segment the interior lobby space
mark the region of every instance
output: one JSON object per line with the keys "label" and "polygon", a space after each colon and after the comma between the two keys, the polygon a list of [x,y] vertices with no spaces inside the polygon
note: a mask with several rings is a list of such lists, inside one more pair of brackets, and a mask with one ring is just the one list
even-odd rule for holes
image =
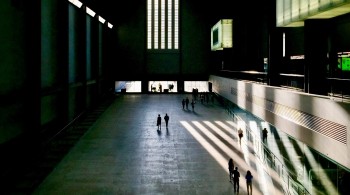
{"label": "interior lobby space", "polygon": [[[228,168],[228,161],[231,157],[240,174],[239,194],[247,194],[245,176],[248,169],[253,173],[253,194],[283,194],[283,189],[277,175],[264,166],[260,159],[255,154],[251,144],[243,139],[240,144],[237,134],[237,124],[217,100],[201,104],[198,100],[193,111],[191,107],[183,109],[181,104],[182,100],[187,97],[192,100],[191,94],[156,94],[152,95],[132,94],[118,95],[108,108],[101,115],[35,190],[32,194],[188,194],[235,194],[233,184],[229,179]],[[158,114],[162,117],[161,129],[157,130],[156,121]],[[167,128],[163,118],[167,113],[170,118]]]}

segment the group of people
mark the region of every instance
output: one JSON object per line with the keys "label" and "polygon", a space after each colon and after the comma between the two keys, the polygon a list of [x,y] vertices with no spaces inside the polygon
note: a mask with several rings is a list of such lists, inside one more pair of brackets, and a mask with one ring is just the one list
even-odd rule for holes
{"label": "group of people", "polygon": [[[266,142],[267,140],[267,136],[268,132],[266,128],[265,127],[262,131],[262,134],[263,142]],[[243,131],[240,127],[237,132],[238,134],[239,139],[239,143],[241,144],[241,140],[243,136]]]}
{"label": "group of people", "polygon": [[[184,110],[186,108],[188,111],[189,101],[188,97],[185,97],[187,98],[182,100],[182,106]],[[191,102],[192,111],[194,111],[195,100],[194,102],[193,98]]]}
{"label": "group of people", "polygon": [[[161,123],[162,119],[159,113],[157,119],[156,125],[157,123],[158,130],[161,130]],[[168,128],[169,116],[168,114],[167,116],[167,112],[164,117],[165,123],[166,124],[166,128]]]}
{"label": "group of people", "polygon": [[[239,183],[240,173],[238,170],[238,166],[234,167],[233,159],[231,158],[230,157],[228,164],[229,174],[230,182],[233,182],[235,192],[239,192]],[[251,170],[247,170],[247,172],[245,176],[247,188],[248,195],[250,194],[251,195],[252,193],[252,181],[253,177],[250,171]]]}

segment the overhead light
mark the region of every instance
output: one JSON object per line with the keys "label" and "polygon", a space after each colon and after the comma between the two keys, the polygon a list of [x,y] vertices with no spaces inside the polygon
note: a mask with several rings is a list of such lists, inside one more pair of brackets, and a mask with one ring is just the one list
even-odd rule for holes
{"label": "overhead light", "polygon": [[87,12],[90,16],[94,17],[96,13],[93,11],[88,7],[86,7],[86,14]]}
{"label": "overhead light", "polygon": [[107,24],[109,28],[111,28],[112,30],[113,26],[112,24],[108,22],[108,24]]}
{"label": "overhead light", "polygon": [[98,16],[98,20],[102,23],[106,22],[105,21],[105,19],[100,16]]}
{"label": "overhead light", "polygon": [[82,4],[83,3],[78,0],[67,0],[79,8],[81,8]]}

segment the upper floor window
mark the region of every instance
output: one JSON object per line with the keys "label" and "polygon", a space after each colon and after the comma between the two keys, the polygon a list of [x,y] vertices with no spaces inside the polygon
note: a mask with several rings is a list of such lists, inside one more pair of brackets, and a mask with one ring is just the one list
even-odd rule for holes
{"label": "upper floor window", "polygon": [[147,0],[147,49],[162,49],[162,50],[166,49],[171,50],[179,48],[179,37],[178,39],[179,31],[179,0]]}

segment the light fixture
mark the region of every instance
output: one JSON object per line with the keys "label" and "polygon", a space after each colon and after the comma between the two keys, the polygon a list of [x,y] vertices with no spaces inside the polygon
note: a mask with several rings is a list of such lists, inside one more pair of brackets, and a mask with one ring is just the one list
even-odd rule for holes
{"label": "light fixture", "polygon": [[101,23],[105,23],[105,19],[100,16],[98,16],[98,19]]}
{"label": "light fixture", "polygon": [[79,8],[81,8],[82,4],[83,3],[78,0],[67,0]]}
{"label": "light fixture", "polygon": [[113,26],[112,24],[108,22],[108,24],[107,24],[109,28],[111,28],[112,30]]}
{"label": "light fixture", "polygon": [[94,17],[96,13],[93,11],[88,7],[86,7],[86,13],[93,17]]}

